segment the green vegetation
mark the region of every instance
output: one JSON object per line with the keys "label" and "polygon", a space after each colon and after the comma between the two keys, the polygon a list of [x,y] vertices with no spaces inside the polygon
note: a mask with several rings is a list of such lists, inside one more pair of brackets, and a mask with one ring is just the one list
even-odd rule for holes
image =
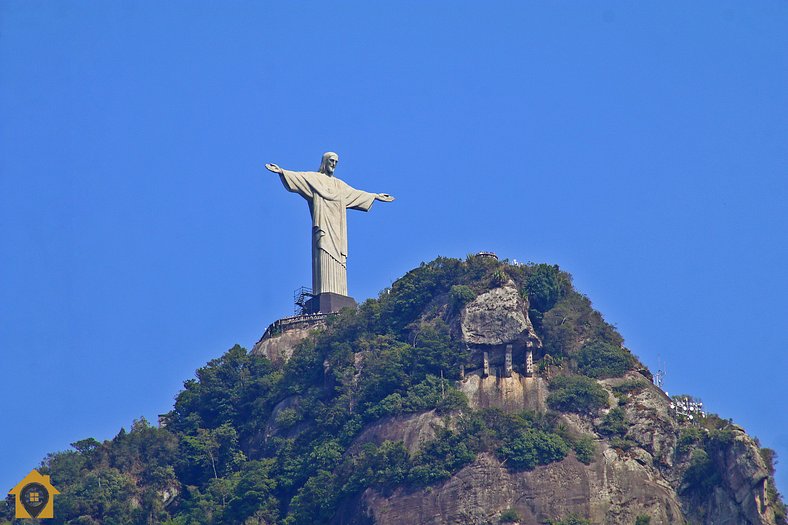
{"label": "green vegetation", "polygon": [[782,497],[777,490],[775,480],[775,466],[777,459],[777,454],[773,449],[765,448],[761,448],[760,451],[761,456],[766,464],[769,475],[767,482],[767,493],[768,501],[772,502],[772,506],[775,516],[775,520],[778,525],[788,525],[788,509],[782,499]]}
{"label": "green vegetation", "polygon": [[697,449],[692,451],[690,464],[683,477],[683,492],[693,494],[704,497],[708,496],[714,488],[720,484],[721,480],[717,469],[713,461],[705,450]]}
{"label": "green vegetation", "polygon": [[613,387],[614,394],[618,396],[626,396],[639,393],[647,387],[649,383],[641,379],[627,379],[620,384]]}
{"label": "green vegetation", "polygon": [[636,517],[635,525],[649,525],[651,520],[651,518],[647,515],[640,515]]}
{"label": "green vegetation", "polygon": [[451,287],[449,294],[449,299],[448,303],[449,309],[452,313],[457,313],[468,303],[476,297],[476,293],[468,285],[456,285]]}
{"label": "green vegetation", "polygon": [[500,287],[504,285],[509,281],[509,277],[503,268],[497,268],[492,274],[490,280],[490,287]]}
{"label": "green vegetation", "polygon": [[[551,391],[547,400],[549,406],[556,410],[593,416],[602,408],[608,406],[608,395],[606,390],[592,379],[582,376],[559,376],[550,385]],[[624,409],[617,407],[609,411],[598,426],[597,430],[600,434],[609,438],[610,447],[626,451],[636,446],[635,442],[627,438],[628,425]],[[575,441],[574,445],[576,456],[581,462],[587,463],[592,460],[594,451],[593,440],[586,438]]]}
{"label": "green vegetation", "polygon": [[[377,333],[385,333],[392,330],[401,332],[422,313],[433,300],[441,294],[446,293],[454,284],[465,284],[458,281],[463,271],[463,264],[455,259],[439,258],[427,264],[422,264],[419,268],[412,270],[396,281],[391,288],[389,294],[381,296],[380,300],[370,305],[379,307],[379,313],[368,321],[379,323],[384,330]],[[472,258],[467,265],[475,264],[472,269],[475,272],[484,272],[485,268],[478,268],[478,262],[483,266],[486,261],[480,261],[480,258]]]}
{"label": "green vegetation", "polygon": [[601,340],[595,340],[583,346],[578,354],[577,358],[578,368],[580,372],[591,377],[600,378],[618,377],[624,374],[627,370],[631,369],[634,363],[634,359],[630,353],[620,346],[617,346]]}
{"label": "green vegetation", "polygon": [[696,427],[690,427],[681,429],[676,446],[676,454],[679,456],[684,456],[698,444],[703,442],[704,434],[702,430]]}
{"label": "green vegetation", "polygon": [[519,515],[515,509],[510,508],[502,512],[499,519],[499,523],[512,523],[519,522],[521,519]]}
{"label": "green vegetation", "polygon": [[440,429],[435,438],[424,444],[415,456],[413,462],[413,468],[410,474],[410,479],[417,485],[427,485],[447,478],[475,459],[477,450],[466,439],[468,428],[462,428],[458,431],[453,431],[446,429]]}
{"label": "green vegetation", "polygon": [[621,408],[614,408],[606,414],[601,424],[597,428],[600,434],[607,436],[623,436],[627,433],[628,427],[624,410]]}
{"label": "green vegetation", "polygon": [[[143,418],[104,443],[89,438],[72,443],[72,450],[47,455],[41,468],[61,491],[55,523],[129,525],[249,524],[288,525],[329,523],[339,507],[370,487],[385,494],[398,487],[426,487],[447,479],[484,453],[494,455],[505,469],[526,470],[561,460],[573,449],[578,460],[589,464],[594,458],[595,436],[572,437],[559,423],[559,414],[507,413],[495,409],[471,410],[455,382],[470,355],[449,327],[463,306],[485,290],[512,281],[530,301],[532,320],[546,348],[539,366],[551,378],[548,405],[554,410],[592,416],[608,406],[608,392],[591,377],[569,374],[576,369],[592,377],[616,377],[632,367],[634,360],[623,348],[621,336],[594,311],[589,300],[572,289],[570,276],[551,265],[512,265],[489,258],[471,256],[465,261],[440,257],[407,273],[379,297],[329,319],[327,329],[302,342],[282,368],[237,346],[198,370],[195,378],[186,381],[161,429],[152,427]],[[360,442],[361,431],[375,421],[431,411],[441,418],[432,438],[411,452],[399,441]],[[709,435],[686,437],[679,445],[695,449],[684,481],[689,490],[715,471],[711,456],[731,438],[725,424],[708,417]],[[616,446],[629,446],[623,409],[612,409],[598,428]],[[642,382],[628,381],[615,388],[617,395],[628,395],[644,387]],[[570,516],[552,523],[565,525],[589,523],[580,517]],[[502,524],[519,518],[511,508],[500,516]],[[12,520],[9,508],[0,503],[0,519]]]}
{"label": "green vegetation", "polygon": [[589,464],[593,461],[595,450],[594,438],[591,436],[586,436],[577,440],[574,444],[574,449],[576,457],[578,460],[585,464]]}
{"label": "green vegetation", "polygon": [[576,355],[584,341],[597,340],[615,346],[623,345],[623,339],[614,327],[604,321],[600,313],[593,309],[588,298],[574,291],[570,291],[548,311],[544,313],[538,329],[542,338],[545,352],[555,357]]}
{"label": "green vegetation", "polygon": [[495,409],[489,409],[481,412],[483,433],[498,457],[509,468],[515,470],[529,470],[535,467],[563,459],[574,442],[562,436],[555,417],[528,412],[512,415],[505,414]]}
{"label": "green vegetation", "polygon": [[550,393],[547,400],[548,405],[555,410],[591,415],[601,408],[607,406],[608,398],[608,392],[594,380],[580,376],[561,376],[554,379],[550,385]]}
{"label": "green vegetation", "polygon": [[529,470],[537,466],[559,461],[565,457],[569,447],[563,439],[559,436],[538,431],[527,431],[513,439],[499,449],[499,454],[510,461],[513,468]]}
{"label": "green vegetation", "polygon": [[529,300],[530,306],[533,310],[543,313],[548,311],[555,306],[558,300],[566,296],[571,288],[571,278],[565,273],[560,271],[558,265],[538,264],[534,268],[525,285],[525,290]]}
{"label": "green vegetation", "polygon": [[616,436],[611,438],[609,443],[610,443],[611,448],[618,449],[624,451],[629,450],[637,445],[634,441],[625,437]]}
{"label": "green vegetation", "polygon": [[[50,454],[44,461],[44,472],[53,474],[53,481],[62,493],[57,500],[58,515],[74,518],[81,516],[101,516],[106,523],[129,523],[164,520],[167,516],[163,503],[158,493],[178,484],[173,466],[178,454],[178,442],[175,436],[164,430],[151,427],[143,418],[134,422],[129,432],[122,431],[112,440],[100,443],[90,438],[71,444],[74,450]],[[135,499],[144,503],[141,508],[135,508],[131,503]]]}

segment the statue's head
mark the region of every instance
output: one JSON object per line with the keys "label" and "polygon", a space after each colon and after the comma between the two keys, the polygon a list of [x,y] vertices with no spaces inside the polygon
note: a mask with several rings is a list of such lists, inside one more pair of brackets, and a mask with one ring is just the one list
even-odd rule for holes
{"label": "statue's head", "polygon": [[338,163],[338,155],[333,152],[327,152],[323,154],[319,172],[332,176],[336,167]]}

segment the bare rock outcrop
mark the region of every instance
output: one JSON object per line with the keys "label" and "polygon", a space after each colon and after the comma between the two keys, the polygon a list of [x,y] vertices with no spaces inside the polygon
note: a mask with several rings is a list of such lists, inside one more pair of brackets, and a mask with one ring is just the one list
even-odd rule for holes
{"label": "bare rock outcrop", "polygon": [[265,337],[258,342],[253,348],[252,353],[256,355],[261,355],[267,357],[274,365],[282,365],[287,362],[292,355],[297,345],[309,336],[317,326],[305,326],[307,327],[293,328],[270,337]]}
{"label": "bare rock outcrop", "polygon": [[514,509],[522,519],[521,523],[539,523],[573,514],[589,517],[593,524],[633,524],[638,515],[648,515],[653,525],[671,525],[684,522],[679,501],[669,485],[654,472],[634,459],[620,455],[606,447],[592,465],[584,465],[571,456],[562,461],[523,472],[511,472],[494,457],[483,453],[473,462],[441,485],[416,491],[398,489],[388,496],[370,489],[365,492],[358,503],[363,507],[362,514],[370,516],[377,525],[414,524],[494,524],[505,510]]}
{"label": "bare rock outcrop", "polygon": [[470,408],[499,408],[510,413],[529,410],[543,413],[546,409],[546,399],[548,394],[546,381],[539,377],[526,377],[515,371],[511,373],[511,377],[504,377],[495,370],[489,376],[485,376],[478,370],[466,375],[464,379],[459,382],[458,386],[468,399]]}
{"label": "bare rock outcrop", "polygon": [[379,445],[385,441],[401,441],[411,454],[415,453],[423,443],[435,437],[435,426],[439,424],[442,419],[432,410],[427,412],[384,418],[368,426],[354,441],[348,452],[353,453],[366,443],[372,443]]}
{"label": "bare rock outcrop", "polygon": [[480,295],[466,305],[460,316],[460,327],[462,340],[470,345],[500,345],[515,342],[535,332],[527,315],[527,307],[517,288],[511,283],[502,287],[494,288]]}
{"label": "bare rock outcrop", "polygon": [[665,392],[649,382],[643,376],[636,372],[629,372],[622,378],[605,380],[600,382],[609,387],[615,387],[627,382],[631,383],[636,382],[643,387],[630,394],[629,402],[625,406],[626,417],[629,422],[628,436],[647,452],[660,464],[666,467],[672,467],[678,429],[678,425],[674,417],[670,413],[670,399]]}

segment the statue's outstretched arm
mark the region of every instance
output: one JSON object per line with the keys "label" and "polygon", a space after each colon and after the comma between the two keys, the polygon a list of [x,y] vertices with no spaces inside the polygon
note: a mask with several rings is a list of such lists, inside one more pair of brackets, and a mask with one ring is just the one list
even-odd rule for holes
{"label": "statue's outstretched arm", "polygon": [[264,166],[270,171],[281,175],[284,171],[276,164],[270,163],[268,163]]}
{"label": "statue's outstretched arm", "polygon": [[278,174],[283,185],[288,191],[299,194],[303,197],[309,199],[313,198],[313,190],[308,178],[309,173],[305,172],[295,172],[283,169],[272,163],[270,163],[265,166],[270,171]]}
{"label": "statue's outstretched arm", "polygon": [[384,202],[391,202],[395,200],[396,199],[392,196],[388,194],[382,193],[380,193],[376,195],[375,199]]}

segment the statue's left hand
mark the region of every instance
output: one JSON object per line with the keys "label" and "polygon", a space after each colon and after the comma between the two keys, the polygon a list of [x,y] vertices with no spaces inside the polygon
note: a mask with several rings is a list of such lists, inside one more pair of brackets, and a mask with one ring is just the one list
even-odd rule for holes
{"label": "statue's left hand", "polygon": [[378,194],[377,193],[376,199],[385,202],[391,202],[395,200],[396,199],[392,196],[388,194],[382,193]]}

